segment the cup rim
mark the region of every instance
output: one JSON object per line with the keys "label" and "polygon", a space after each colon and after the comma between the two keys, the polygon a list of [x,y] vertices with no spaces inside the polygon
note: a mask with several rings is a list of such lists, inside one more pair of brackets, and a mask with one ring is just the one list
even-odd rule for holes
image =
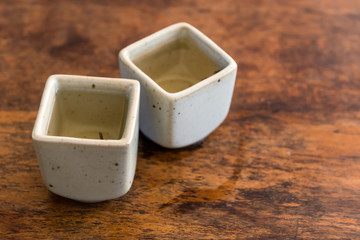
{"label": "cup rim", "polygon": [[[118,57],[135,73],[141,78],[146,81],[146,84],[153,89],[161,93],[168,98],[176,101],[202,89],[203,88],[219,80],[223,76],[227,75],[231,72],[236,71],[237,67],[236,63],[229,55],[210,39],[197,29],[191,25],[185,22],[181,22],[169,26],[144,38],[137,41],[126,47],[120,51]],[[183,30],[184,29],[191,32],[192,35],[199,40],[204,43],[216,54],[222,57],[227,63],[225,67],[218,72],[206,78],[183,90],[176,92],[172,93],[165,90],[161,87],[138,67],[131,59],[131,55],[134,51],[142,46],[152,42],[156,42],[156,40],[172,33]],[[166,43],[166,40],[162,41]]]}
{"label": "cup rim", "polygon": [[[50,142],[86,145],[101,145],[110,146],[129,145],[134,137],[138,118],[138,113],[140,97],[140,85],[138,81],[130,79],[119,78],[94,77],[90,76],[68,75],[62,74],[56,74],[51,76],[47,79],[41,100],[40,105],[32,133],[32,137],[34,141],[43,142]],[[59,88],[59,82],[63,82],[67,84],[73,84],[79,87],[99,86],[103,89],[108,89],[113,92],[117,89],[127,90],[129,95],[128,100],[128,106],[123,135],[120,139],[90,139],[62,136],[54,136],[46,134],[49,125],[52,109],[54,105],[56,89],[57,91]],[[50,110],[50,114],[46,112]]]}

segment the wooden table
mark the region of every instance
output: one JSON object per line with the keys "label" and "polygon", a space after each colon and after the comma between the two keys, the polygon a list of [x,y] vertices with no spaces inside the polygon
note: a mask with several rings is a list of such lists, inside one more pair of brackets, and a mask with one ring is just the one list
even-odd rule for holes
{"label": "wooden table", "polygon": [[[285,0],[202,1],[110,1],[88,1],[2,0],[0,7],[0,238],[19,239],[60,239],[101,239],[105,238],[164,239],[357,239],[360,235],[360,1],[354,0],[289,1]],[[239,68],[230,112],[223,124],[199,144],[184,149],[172,150],[161,148],[141,135],[139,144],[138,163],[134,183],[129,193],[121,198],[97,204],[78,203],[52,194],[43,185],[31,138],[31,133],[45,82],[48,76],[58,73],[112,77],[119,77],[117,54],[125,46],[169,25],[181,21],[188,22],[207,35],[235,59]]]}

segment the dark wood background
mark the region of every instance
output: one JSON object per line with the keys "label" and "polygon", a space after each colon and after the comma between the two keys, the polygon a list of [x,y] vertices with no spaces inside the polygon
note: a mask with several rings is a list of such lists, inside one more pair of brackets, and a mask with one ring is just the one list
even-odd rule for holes
{"label": "dark wood background", "polygon": [[[277,0],[220,0],[142,1],[2,0],[0,4],[0,238],[91,239],[116,238],[157,239],[357,239],[360,235],[360,0],[303,0],[299,1]],[[45,82],[48,76],[58,73],[110,77],[119,77],[117,54],[125,46],[169,25],[181,21],[188,22],[207,35],[235,59],[239,67],[231,109],[225,122],[200,144],[179,150],[163,149],[141,135],[139,145],[138,162],[135,180],[130,192],[124,197],[97,204],[83,204],[59,197],[47,191],[42,182],[31,138],[31,133]]]}

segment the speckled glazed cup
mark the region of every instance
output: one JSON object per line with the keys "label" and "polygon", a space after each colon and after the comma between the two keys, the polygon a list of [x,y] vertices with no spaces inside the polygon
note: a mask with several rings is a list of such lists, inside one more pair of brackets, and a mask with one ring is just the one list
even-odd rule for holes
{"label": "speckled glazed cup", "polygon": [[127,193],[132,184],[136,167],[138,139],[138,120],[140,85],[136,80],[63,75],[53,75],[48,78],[43,94],[32,136],[43,180],[47,188],[52,192],[61,196],[83,202],[98,202],[119,197]]}
{"label": "speckled glazed cup", "polygon": [[179,23],[166,28],[132,44],[120,51],[119,56],[120,71],[121,77],[136,79],[140,81],[141,87],[140,130],[149,138],[160,145],[169,148],[178,148],[187,146],[203,139],[219,126],[228,114],[235,82],[237,67],[235,61],[211,40],[191,25],[184,23]]}

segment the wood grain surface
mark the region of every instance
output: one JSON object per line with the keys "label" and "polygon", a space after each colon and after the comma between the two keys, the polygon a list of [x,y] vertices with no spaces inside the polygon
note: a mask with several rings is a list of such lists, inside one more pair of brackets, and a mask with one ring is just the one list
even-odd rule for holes
{"label": "wood grain surface", "polygon": [[[0,239],[268,239],[359,239],[360,233],[360,0],[302,0],[298,1],[268,0],[216,1],[212,0],[148,1],[136,1],[2,0],[0,4]],[[123,197],[98,204],[83,204],[59,197],[47,191],[42,181],[31,138],[31,133],[45,82],[48,76],[59,73],[111,77],[119,77],[117,54],[123,47],[171,24],[183,21],[188,22],[208,36],[234,58],[239,67],[231,108],[227,120],[201,143],[184,149],[172,150],[162,148],[140,135],[138,161],[134,183],[129,193]]]}

